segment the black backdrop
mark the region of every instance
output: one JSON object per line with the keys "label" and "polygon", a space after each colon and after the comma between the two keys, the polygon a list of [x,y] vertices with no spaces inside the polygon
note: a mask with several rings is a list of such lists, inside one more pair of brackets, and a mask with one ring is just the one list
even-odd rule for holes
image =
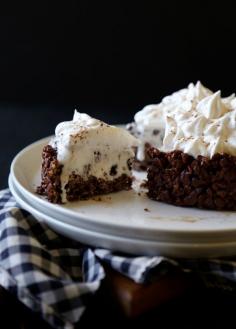
{"label": "black backdrop", "polygon": [[0,157],[1,170],[0,177],[6,177],[11,158],[19,149],[36,139],[52,133],[55,125],[58,121],[71,118],[74,107],[110,122],[123,122],[131,120],[134,113],[148,103],[157,102],[164,96],[187,85],[191,81],[195,82],[199,79],[207,86],[215,90],[222,89],[224,95],[236,91],[235,66],[236,50],[234,1],[142,1],[95,1],[88,0],[72,1],[32,1],[26,4],[21,1],[13,3],[9,2],[9,8],[0,8],[0,110],[1,118],[0,145],[4,151]]}
{"label": "black backdrop", "polygon": [[216,1],[190,1],[186,2],[178,1],[97,1],[85,0],[83,1],[50,1],[45,5],[41,2],[34,1],[24,6],[20,0],[8,10],[1,10],[0,29],[0,100],[28,102],[54,102],[70,104],[115,105],[140,107],[149,102],[158,101],[162,96],[187,85],[191,81],[199,80],[214,89],[222,88],[226,93],[236,90],[235,69],[236,47],[234,2]]}

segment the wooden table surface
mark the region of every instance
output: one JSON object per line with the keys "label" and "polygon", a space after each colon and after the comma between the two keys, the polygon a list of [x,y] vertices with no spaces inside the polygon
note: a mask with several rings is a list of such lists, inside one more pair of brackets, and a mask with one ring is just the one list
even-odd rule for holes
{"label": "wooden table surface", "polygon": [[[82,317],[76,328],[91,328],[92,325],[105,328],[109,328],[114,324],[121,327],[128,326],[133,327],[138,325],[146,327],[155,325],[158,329],[179,328],[228,328],[234,319],[235,306],[236,306],[235,298],[212,291],[207,291],[193,278],[180,275],[169,276],[161,278],[158,282],[147,286],[137,285],[130,280],[116,273],[113,272],[108,274],[108,278],[103,283],[101,288],[95,296]],[[0,288],[0,315],[1,317],[0,328],[21,329],[48,329],[52,328],[36,315],[20,303],[6,291]]]}

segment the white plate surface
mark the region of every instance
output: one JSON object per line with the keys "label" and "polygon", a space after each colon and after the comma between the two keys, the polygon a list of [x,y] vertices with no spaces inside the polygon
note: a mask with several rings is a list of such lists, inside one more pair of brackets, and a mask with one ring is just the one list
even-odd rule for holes
{"label": "white plate surface", "polygon": [[67,237],[92,246],[106,248],[116,251],[139,255],[160,255],[168,257],[189,258],[198,258],[228,256],[234,255],[236,251],[236,242],[206,243],[175,243],[137,239],[100,233],[92,230],[88,230],[64,223],[55,218],[52,217],[43,212],[38,210],[25,199],[14,184],[11,175],[9,177],[9,186],[12,193],[19,205],[24,209],[30,212],[35,218],[48,224],[55,231]]}
{"label": "white plate surface", "polygon": [[73,225],[77,227],[98,232],[116,236],[117,235],[129,238],[136,238],[146,240],[152,240],[156,239],[163,242],[187,242],[198,243],[236,241],[236,212],[215,211],[211,211],[189,208],[185,208],[177,207],[149,200],[144,194],[139,195],[133,191],[127,191],[116,193],[101,197],[101,202],[98,197],[87,201],[71,202],[65,205],[55,205],[50,203],[46,200],[35,193],[36,188],[40,182],[41,153],[43,146],[47,144],[49,138],[45,138],[29,146],[21,151],[15,158],[12,163],[11,170],[12,179],[16,188],[24,198],[40,211],[67,224]]}

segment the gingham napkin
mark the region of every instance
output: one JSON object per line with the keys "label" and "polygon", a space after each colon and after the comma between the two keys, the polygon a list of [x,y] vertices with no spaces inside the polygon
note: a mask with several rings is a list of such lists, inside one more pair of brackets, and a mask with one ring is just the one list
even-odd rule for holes
{"label": "gingham napkin", "polygon": [[193,271],[201,277],[207,285],[234,292],[236,285],[236,260],[219,260],[215,259],[207,260],[175,260],[162,257],[150,257],[122,255],[114,254],[108,250],[91,248],[65,238],[57,234],[42,223],[38,222],[31,214],[19,208],[9,190],[2,190],[0,194],[0,285],[11,292],[24,304],[32,310],[38,313],[54,328],[72,329],[79,320],[93,295],[99,288],[101,281],[105,276],[103,267],[104,263],[140,284],[157,280],[162,275],[177,268],[184,271]]}

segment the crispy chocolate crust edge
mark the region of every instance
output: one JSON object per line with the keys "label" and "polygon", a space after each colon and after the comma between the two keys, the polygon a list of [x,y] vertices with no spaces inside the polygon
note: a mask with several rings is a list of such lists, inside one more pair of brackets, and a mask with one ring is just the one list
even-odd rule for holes
{"label": "crispy chocolate crust edge", "polygon": [[53,203],[61,203],[61,182],[60,177],[62,170],[63,165],[60,165],[57,159],[57,152],[52,146],[48,145],[47,145],[43,148],[42,157],[41,182],[41,184],[37,189],[37,193],[41,195],[46,196],[49,201]]}
{"label": "crispy chocolate crust edge", "polygon": [[74,173],[70,175],[69,180],[65,187],[66,191],[67,199],[69,201],[81,200],[85,200],[95,196],[100,195],[116,192],[123,190],[127,190],[131,189],[132,178],[124,174],[118,177],[113,180],[107,180],[93,176],[89,176],[85,181],[81,176]]}
{"label": "crispy chocolate crust edge", "polygon": [[[112,180],[107,180],[90,176],[85,180],[79,175],[72,173],[69,177],[68,182],[65,187],[67,199],[68,201],[83,200],[99,195],[106,194],[123,190],[127,190],[131,189],[132,178],[124,174]],[[37,193],[46,197],[50,202],[55,203],[61,203],[61,182],[60,177],[62,170],[63,165],[60,165],[57,159],[57,151],[49,145],[44,147],[42,155],[43,161],[42,160],[41,185],[37,189]]]}
{"label": "crispy chocolate crust edge", "polygon": [[147,181],[148,197],[154,200],[162,201],[171,204],[179,206],[189,206],[201,208],[221,210],[236,210],[236,157],[226,154],[216,154],[210,159],[199,155],[196,159],[191,156],[180,151],[175,151],[167,153],[161,152],[157,149],[151,148],[147,151],[151,160],[149,163]]}

